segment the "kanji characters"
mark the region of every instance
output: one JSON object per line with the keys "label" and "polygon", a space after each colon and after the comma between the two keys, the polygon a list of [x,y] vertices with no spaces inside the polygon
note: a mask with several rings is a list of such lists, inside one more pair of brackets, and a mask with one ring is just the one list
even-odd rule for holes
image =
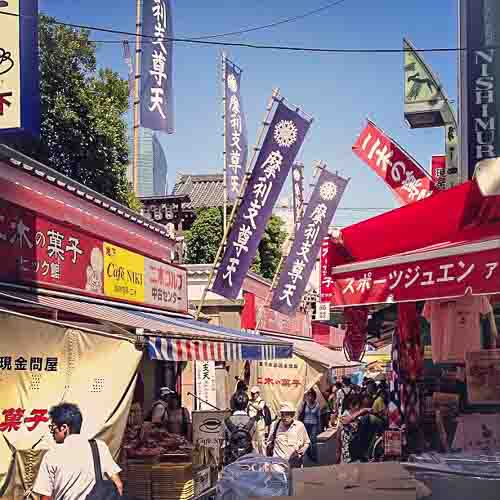
{"label": "kanji characters", "polygon": [[229,263],[226,267],[226,271],[223,275],[223,279],[228,281],[229,286],[233,286],[232,282],[232,278],[233,274],[237,271],[237,265],[239,265],[240,261],[239,259],[235,258],[229,258]]}
{"label": "kanji characters", "polygon": [[165,56],[162,51],[155,50],[152,54],[152,65],[153,69],[149,71],[150,75],[155,78],[157,85],[160,86],[163,84],[163,80],[167,78],[166,69],[166,63],[167,61]]}
{"label": "kanji characters", "polygon": [[239,230],[237,240],[233,242],[233,245],[236,249],[237,258],[238,256],[239,258],[242,252],[248,253],[248,243],[253,233],[252,229],[249,225],[242,224]]}
{"label": "kanji characters", "polygon": [[10,356],[3,356],[1,357],[0,358],[0,370],[8,371],[12,370],[12,357]]}
{"label": "kanji characters", "polygon": [[230,96],[229,106],[232,114],[239,114],[240,112],[240,105],[239,100],[237,95],[234,94]]}
{"label": "kanji characters", "polygon": [[72,253],[71,261],[74,265],[77,261],[77,257],[83,255],[83,251],[80,247],[80,241],[78,238],[70,236],[68,240],[69,242],[65,249],[67,253],[68,252]]}
{"label": "kanji characters", "polygon": [[291,299],[293,296],[297,287],[296,285],[289,283],[285,285],[282,295],[279,298],[280,301],[286,301],[287,305],[290,307],[292,307]]}
{"label": "kanji characters", "polygon": [[9,240],[10,244],[18,244],[20,248],[26,248],[33,249],[33,242],[29,239],[29,234],[32,229],[25,225],[22,218],[15,222],[11,222],[11,227],[14,231],[14,233]]}
{"label": "kanji characters", "polygon": [[253,187],[253,193],[256,197],[261,199],[261,202],[263,206],[265,205],[269,194],[272,188],[272,183],[268,181],[265,177],[261,176],[263,177],[259,177],[258,182]]}
{"label": "kanji characters", "polygon": [[50,230],[47,232],[48,240],[49,240],[47,248],[47,253],[49,257],[54,257],[58,261],[64,261],[65,257],[64,252],[62,245],[64,238],[63,234],[55,230]]}
{"label": "kanji characters", "polygon": [[27,426],[27,430],[30,432],[34,431],[41,423],[45,423],[49,421],[49,419],[47,415],[48,413],[47,409],[32,409],[30,416],[24,418],[24,424],[32,424]]}
{"label": "kanji characters", "polygon": [[46,360],[45,371],[50,372],[52,372],[57,371],[58,367],[58,358],[56,357],[47,357]]}
{"label": "kanji characters", "polygon": [[302,275],[304,271],[306,266],[304,261],[300,259],[296,259],[293,263],[291,271],[287,273],[291,278],[292,284],[296,284],[297,280],[303,280],[303,276]]}
{"label": "kanji characters", "polygon": [[260,210],[262,207],[257,200],[252,200],[249,207],[248,208],[247,214],[243,214],[243,218],[250,221],[250,225],[255,231],[257,227],[255,220],[258,215]]}
{"label": "kanji characters", "polygon": [[276,174],[280,171],[283,160],[283,157],[280,151],[272,151],[262,165],[261,168],[265,174],[266,178],[276,178]]}
{"label": "kanji characters", "polygon": [[0,423],[0,432],[6,432],[17,431],[20,429],[25,410],[21,408],[12,408],[8,409],[4,409],[2,413],[4,417],[4,421]]}
{"label": "kanji characters", "polygon": [[21,356],[15,360],[15,370],[21,370],[23,371],[27,369],[27,366],[28,360]]}
{"label": "kanji characters", "polygon": [[151,87],[150,92],[151,92],[150,99],[150,104],[149,108],[148,108],[150,112],[154,112],[154,111],[158,112],[163,119],[167,119],[165,113],[163,109],[164,99],[164,92],[163,88]]}
{"label": "kanji characters", "polygon": [[422,185],[422,180],[416,178],[414,173],[411,171],[406,171],[405,174],[406,177],[402,184],[402,189],[409,193],[409,199],[412,200],[418,199]]}
{"label": "kanji characters", "polygon": [[319,225],[312,223],[310,223],[306,228],[304,234],[305,238],[309,240],[312,244],[314,244],[316,240],[319,233],[320,227]]}
{"label": "kanji characters", "polygon": [[311,215],[311,220],[316,224],[321,224],[325,217],[328,209],[326,205],[323,203],[319,203],[314,209]]}
{"label": "kanji characters", "polygon": [[30,360],[30,370],[33,371],[37,370],[38,371],[42,371],[43,363],[43,358],[41,357],[32,357]]}
{"label": "kanji characters", "polygon": [[312,243],[308,240],[304,240],[301,244],[300,248],[297,252],[297,256],[303,258],[306,263],[310,262],[309,261],[308,255],[312,247]]}

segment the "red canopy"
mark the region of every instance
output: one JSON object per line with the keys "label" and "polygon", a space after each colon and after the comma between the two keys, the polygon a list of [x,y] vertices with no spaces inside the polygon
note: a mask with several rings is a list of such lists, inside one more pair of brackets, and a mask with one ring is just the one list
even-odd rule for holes
{"label": "red canopy", "polygon": [[489,294],[500,293],[500,194],[498,190],[500,174],[500,159],[486,162],[486,168],[478,168],[477,178],[449,190],[437,193],[433,196],[343,229],[340,240],[329,248],[327,258],[330,268],[322,277],[322,295],[338,306],[420,300],[445,297],[457,297],[469,292],[476,294]]}

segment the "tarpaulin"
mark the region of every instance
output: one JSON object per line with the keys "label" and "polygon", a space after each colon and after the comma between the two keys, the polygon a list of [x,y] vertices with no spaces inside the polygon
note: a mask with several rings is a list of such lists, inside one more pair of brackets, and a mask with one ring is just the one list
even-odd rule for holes
{"label": "tarpaulin", "polygon": [[119,450],[134,390],[137,370],[143,352],[135,348],[133,337],[120,337],[107,334],[69,328],[55,322],[41,320],[3,310],[0,313],[0,430],[0,497],[20,499],[32,486],[44,451],[55,445],[48,428],[47,412],[50,407],[63,401],[76,403],[81,409],[83,416],[82,434],[90,438],[97,437],[105,441],[115,456]]}

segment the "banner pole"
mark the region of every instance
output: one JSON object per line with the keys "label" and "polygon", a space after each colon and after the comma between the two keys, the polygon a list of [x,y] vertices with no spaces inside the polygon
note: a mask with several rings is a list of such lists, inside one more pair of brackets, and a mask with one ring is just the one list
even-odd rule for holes
{"label": "banner pole", "polygon": [[[295,234],[298,229],[294,224],[292,231],[284,245],[284,250],[281,255],[279,263],[273,277],[272,283],[266,295],[263,307],[259,309],[258,316],[254,333],[257,333],[264,318],[264,313],[266,308],[272,295],[277,282],[280,275],[282,266],[285,260],[288,256],[295,239]],[[311,182],[309,186],[310,189],[309,198],[312,194],[316,177],[319,177],[319,173],[326,168],[326,163],[322,161],[317,161],[315,166]],[[304,203],[304,208],[303,212],[304,215],[309,202],[309,200]]]}
{"label": "banner pole", "polygon": [[140,111],[139,105],[140,103],[140,84],[141,44],[141,0],[137,0],[136,5],[136,36],[135,71],[134,94],[133,112],[134,116],[133,125],[133,142],[134,146],[133,157],[133,189],[136,195],[139,195],[138,176],[139,144],[140,140],[139,133]]}
{"label": "banner pole", "polygon": [[211,286],[213,277],[215,273],[219,260],[226,245],[232,223],[251,175],[251,170],[261,146],[266,128],[270,126],[270,119],[273,109],[274,103],[280,99],[280,93],[279,88],[275,88],[267,106],[264,121],[262,122],[256,143],[256,147],[254,147],[251,161],[247,165],[245,176],[240,188],[237,201],[234,202],[230,214],[227,226],[224,230],[223,238],[220,244],[211,269],[209,274],[208,281],[204,289],[196,312],[195,319],[198,319],[201,313],[207,293]]}
{"label": "banner pole", "polygon": [[228,197],[227,174],[227,162],[226,139],[227,133],[226,116],[226,102],[227,98],[226,79],[226,55],[223,50],[221,54],[222,74],[222,85],[223,89],[222,98],[222,107],[223,111],[222,115],[223,121],[223,140],[224,144],[223,151],[223,217],[223,231],[225,232],[227,225],[227,215]]}

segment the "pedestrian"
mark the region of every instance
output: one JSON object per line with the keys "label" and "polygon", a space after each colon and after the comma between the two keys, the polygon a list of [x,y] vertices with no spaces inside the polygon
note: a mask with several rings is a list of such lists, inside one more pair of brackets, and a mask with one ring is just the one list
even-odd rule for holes
{"label": "pedestrian", "polygon": [[361,398],[357,395],[353,394],[345,398],[344,404],[345,409],[341,417],[341,422],[342,426],[341,431],[341,461],[344,463],[350,463],[359,460],[362,456],[364,450],[360,449],[358,436],[359,430],[359,418],[369,413],[369,408],[361,408]]}
{"label": "pedestrian", "polygon": [[[192,440],[192,425],[189,410],[181,405],[180,396],[175,392],[165,387],[160,390],[161,399],[161,404],[157,402],[153,408],[152,423],[164,427],[169,433],[181,435],[191,442]],[[165,392],[165,389],[169,391]]]}
{"label": "pedestrian", "polygon": [[307,455],[312,462],[317,462],[317,437],[320,432],[321,418],[321,411],[315,390],[312,387],[305,395],[304,400],[299,411],[299,419],[304,425],[307,431],[310,441],[310,445],[307,451]]}
{"label": "pedestrian", "polygon": [[270,416],[268,413],[266,402],[260,397],[260,388],[257,386],[253,386],[250,391],[250,399],[247,410],[249,416],[255,418],[256,424],[256,429],[253,440],[253,444],[254,452],[265,455],[265,444],[266,436],[269,431],[269,426],[271,422],[268,420]]}
{"label": "pedestrian", "polygon": [[224,424],[224,434],[225,438],[224,447],[224,464],[227,465],[237,460],[247,454],[253,452],[253,442],[256,429],[256,422],[255,418],[248,415],[247,410],[249,401],[246,393],[241,391],[234,394],[234,404],[235,408],[231,416],[225,419]]}
{"label": "pedestrian", "polygon": [[[46,453],[42,460],[38,474],[33,487],[34,493],[40,496],[42,500],[84,500],[94,487],[96,481],[93,457],[89,440],[80,434],[83,420],[81,412],[77,405],[69,403],[62,403],[49,409],[50,422],[49,429],[57,445]],[[120,496],[123,494],[123,486],[119,476],[120,468],[114,461],[106,444],[100,440],[96,440],[103,475],[103,479],[110,479],[114,484]]]}
{"label": "pedestrian", "polygon": [[291,403],[286,402],[281,405],[280,410],[280,417],[271,427],[267,443],[267,455],[270,456],[278,457],[289,462],[290,466],[294,468],[301,467],[303,462],[304,455],[311,443],[304,424],[295,418],[295,409]]}
{"label": "pedestrian", "polygon": [[246,383],[242,380],[238,379],[238,382],[237,382],[235,391],[231,398],[230,403],[230,407],[231,411],[235,411],[235,406],[234,402],[237,395],[242,392],[248,397],[247,393],[248,389],[248,387]]}

